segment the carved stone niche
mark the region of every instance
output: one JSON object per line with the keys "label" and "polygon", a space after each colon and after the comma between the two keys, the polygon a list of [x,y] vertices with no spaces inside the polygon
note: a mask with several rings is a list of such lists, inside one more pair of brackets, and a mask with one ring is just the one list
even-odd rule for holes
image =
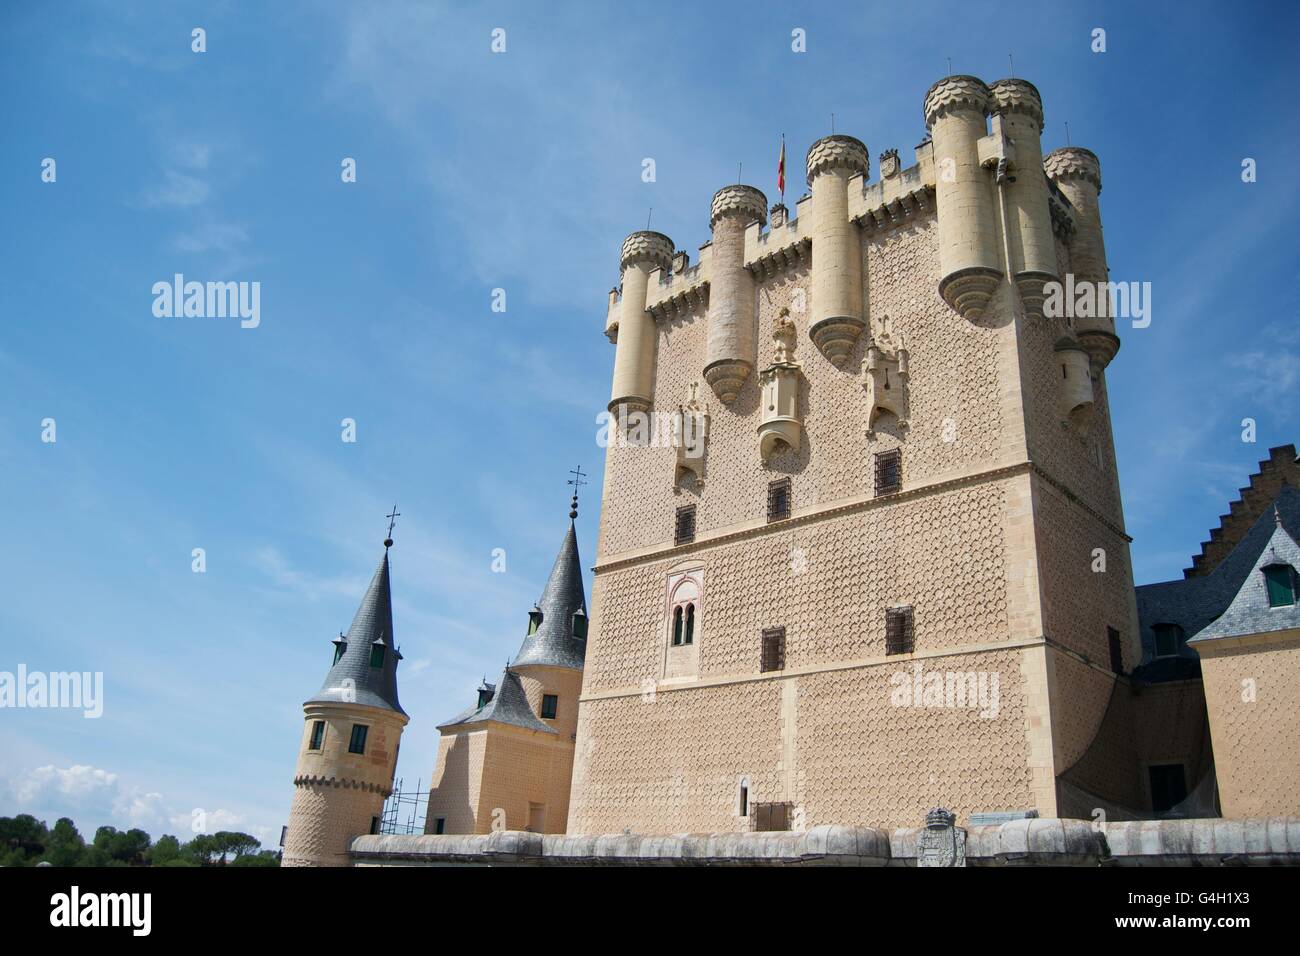
{"label": "carved stone niche", "polygon": [[794,358],[797,331],[787,309],[783,309],[779,317],[772,337],[775,355],[773,363],[760,373],[761,393],[761,418],[758,430],[760,457],[764,464],[778,447],[785,445],[797,451],[801,444],[801,423],[798,406],[799,379],[801,366]]}
{"label": "carved stone niche", "polygon": [[676,463],[674,475],[674,488],[679,488],[682,480],[688,473],[694,475],[697,485],[703,485],[706,471],[706,458],[709,418],[707,406],[698,400],[699,381],[690,383],[690,396],[687,402],[679,407],[674,426],[674,442],[676,450]]}
{"label": "carved stone niche", "polygon": [[901,335],[894,336],[888,316],[884,316],[879,326],[872,331],[861,367],[861,382],[867,394],[868,412],[867,438],[874,437],[874,425],[883,412],[893,413],[901,430],[909,426],[909,356]]}

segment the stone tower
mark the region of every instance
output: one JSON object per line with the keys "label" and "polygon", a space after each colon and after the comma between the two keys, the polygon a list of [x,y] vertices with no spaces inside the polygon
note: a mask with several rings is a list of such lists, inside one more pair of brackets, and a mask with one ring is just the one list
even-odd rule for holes
{"label": "stone tower", "polygon": [[[604,329],[615,345],[611,427],[569,820],[572,833],[720,831],[838,824],[911,825],[931,807],[1058,815],[1058,780],[1092,744],[1119,676],[1140,661],[1131,572],[1111,432],[1105,372],[1119,345],[1109,314],[1058,317],[1043,305],[1059,281],[1105,283],[1107,274],[1098,203],[1101,169],[1094,154],[1074,146],[1042,156],[1043,101],[1032,83],[954,75],[937,82],[923,99],[927,135],[908,169],[887,149],[873,182],[867,146],[853,136],[825,136],[807,150],[808,193],[788,219],[753,186],[726,186],[712,199],[711,236],[694,264],[661,233],[635,232],[622,244],[620,290],[611,293]],[[663,439],[691,424],[689,447]],[[1138,772],[1116,758],[1115,780]]]}
{"label": "stone tower", "polygon": [[391,792],[402,731],[409,719],[398,701],[396,673],[401,656],[394,639],[389,557],[390,539],[384,541],[384,554],[347,633],[334,640],[334,661],[319,691],[304,703],[305,723],[294,780],[295,790],[286,836],[282,866],[348,866],[348,846],[356,836],[378,832],[384,802]]}
{"label": "stone tower", "polygon": [[529,613],[525,635],[519,650],[496,684],[483,683],[475,705],[438,726],[442,736],[428,804],[426,833],[483,833],[495,829],[565,832],[568,815],[579,697],[587,643],[587,609],[574,521],[577,515],[576,495],[570,509],[570,524],[541,597]]}

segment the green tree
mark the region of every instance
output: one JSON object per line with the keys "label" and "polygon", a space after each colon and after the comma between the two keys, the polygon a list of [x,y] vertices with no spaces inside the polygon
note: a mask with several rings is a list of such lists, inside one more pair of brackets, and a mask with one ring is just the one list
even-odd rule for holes
{"label": "green tree", "polygon": [[164,835],[157,840],[149,850],[147,854],[147,860],[149,864],[155,866],[170,865],[181,857],[181,845],[177,838],[171,835]]}
{"label": "green tree", "polygon": [[86,845],[71,818],[64,817],[59,819],[51,833],[42,859],[54,866],[63,867],[70,867],[82,864],[86,856]]}

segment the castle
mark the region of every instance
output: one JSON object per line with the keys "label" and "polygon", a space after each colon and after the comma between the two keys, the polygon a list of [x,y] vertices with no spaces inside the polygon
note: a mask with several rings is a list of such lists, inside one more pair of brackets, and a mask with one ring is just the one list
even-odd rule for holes
{"label": "castle", "polygon": [[[1294,448],[1278,449],[1186,580],[1134,590],[1113,442],[1106,373],[1121,344],[1107,304],[1099,158],[1079,146],[1042,153],[1043,103],[1031,82],[950,76],[931,86],[922,104],[928,134],[905,169],[895,149],[881,154],[874,182],[867,146],[850,135],[827,135],[807,149],[808,192],[790,212],[748,184],[718,189],[696,263],[661,232],[635,231],[622,243],[619,286],[610,293],[604,330],[616,348],[589,632],[572,525],[516,659],[471,708],[443,725],[426,833],[729,834],[841,826],[914,827],[935,806],[967,826],[1008,818],[1257,817],[1296,813],[1300,741],[1295,702],[1300,653],[1295,603],[1300,508]],[[374,831],[406,716],[397,703],[386,558],[321,693],[308,701],[285,862],[345,862],[352,838]],[[1057,318],[1043,303],[1063,283],[1098,290],[1095,308]],[[341,744],[368,722],[374,751],[345,753]],[[1262,706],[1239,706],[1238,683],[1254,678]],[[339,676],[355,680],[356,697],[340,703]],[[664,418],[676,440],[657,441]]]}

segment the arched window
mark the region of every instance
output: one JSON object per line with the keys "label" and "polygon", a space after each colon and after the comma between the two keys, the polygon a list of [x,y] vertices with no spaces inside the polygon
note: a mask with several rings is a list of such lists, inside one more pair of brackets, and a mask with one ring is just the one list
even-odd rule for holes
{"label": "arched window", "polygon": [[673,631],[672,644],[679,647],[682,644],[683,632],[683,610],[681,606],[674,608],[673,617]]}
{"label": "arched window", "polygon": [[749,817],[749,792],[750,786],[748,777],[742,777],[738,784],[737,805],[738,814],[742,817]]}
{"label": "arched window", "polygon": [[1290,565],[1280,563],[1267,566],[1262,569],[1265,578],[1269,607],[1279,607],[1296,605],[1296,588],[1295,571]]}
{"label": "arched window", "polygon": [[693,639],[695,618],[695,605],[692,603],[686,606],[685,621],[685,634],[683,643],[688,645],[693,643]]}

